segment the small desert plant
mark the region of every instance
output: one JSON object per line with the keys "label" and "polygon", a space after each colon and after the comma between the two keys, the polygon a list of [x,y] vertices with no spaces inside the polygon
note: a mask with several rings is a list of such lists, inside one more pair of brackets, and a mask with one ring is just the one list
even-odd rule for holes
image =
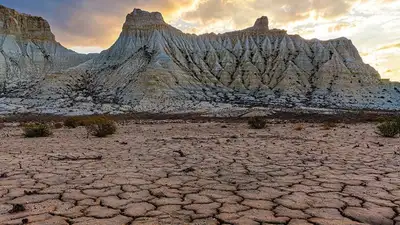
{"label": "small desert plant", "polygon": [[1,123],[0,121],[0,130],[4,128],[5,128],[5,127],[4,123]]}
{"label": "small desert plant", "polygon": [[24,137],[28,138],[41,137],[47,137],[53,134],[52,133],[50,126],[46,124],[39,124],[33,123],[31,124],[26,124],[24,127]]}
{"label": "small desert plant", "polygon": [[255,129],[264,129],[266,126],[267,122],[264,118],[260,117],[253,117],[248,120],[248,125],[249,123],[250,128]]}
{"label": "small desert plant", "polygon": [[67,118],[64,122],[64,126],[70,128],[76,128],[80,126],[84,126],[83,119],[80,117],[71,117]]}
{"label": "small desert plant", "polygon": [[400,117],[397,117],[393,120],[396,125],[397,128],[400,134]]}
{"label": "small desert plant", "polygon": [[299,131],[303,130],[304,128],[305,127],[301,124],[299,124],[295,126],[294,129],[294,130]]}
{"label": "small desert plant", "polygon": [[85,122],[85,126],[89,135],[90,134],[97,137],[105,137],[111,135],[115,133],[117,129],[117,127],[114,121],[106,117],[92,117],[94,118],[87,119]]}
{"label": "small desert plant", "polygon": [[397,122],[393,121],[388,121],[383,123],[382,123],[377,127],[378,131],[377,133],[382,136],[384,137],[388,137],[392,138],[396,136],[396,135],[400,133],[399,125]]}
{"label": "small desert plant", "polygon": [[337,125],[335,122],[329,121],[324,123],[323,122],[322,129],[323,130],[329,130],[338,126]]}
{"label": "small desert plant", "polygon": [[54,123],[53,126],[55,129],[60,129],[64,126],[63,123]]}
{"label": "small desert plant", "polygon": [[376,122],[383,123],[388,121],[388,118],[384,116],[380,116],[376,118]]}

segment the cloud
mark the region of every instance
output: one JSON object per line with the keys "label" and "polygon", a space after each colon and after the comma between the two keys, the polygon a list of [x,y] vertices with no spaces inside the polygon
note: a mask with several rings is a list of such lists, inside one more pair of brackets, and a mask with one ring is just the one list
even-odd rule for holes
{"label": "cloud", "polygon": [[400,56],[400,42],[396,42],[398,43],[393,43],[382,46],[371,52],[367,57],[371,57],[374,61],[371,60],[376,68],[380,71],[383,76],[384,77],[389,78],[394,81],[400,81],[400,66],[399,62]]}
{"label": "cloud", "polygon": [[73,0],[77,2],[71,5],[65,4],[60,5],[59,8],[63,8],[63,13],[66,18],[62,20],[51,20],[52,27],[58,41],[67,47],[80,46],[98,46],[104,48],[108,48],[118,37],[127,14],[131,12],[135,8],[141,8],[150,11],[159,11],[163,12],[165,18],[168,20],[173,18],[175,14],[186,7],[190,7],[193,2],[192,0],[117,0],[113,1],[105,0]]}
{"label": "cloud", "polygon": [[353,27],[355,27],[355,24],[345,23],[339,23],[329,27],[328,30],[330,33],[342,31],[342,30],[347,29]]}
{"label": "cloud", "polygon": [[274,0],[201,0],[196,4],[196,8],[184,14],[183,18],[190,21],[195,21],[202,25],[206,25],[221,20],[232,20],[236,28],[243,28],[253,23],[257,17],[264,15],[268,15],[275,24],[283,25],[292,22],[300,21],[312,17],[316,19],[320,18],[331,19],[347,14],[354,4],[358,2],[358,0],[337,0],[333,1],[329,0],[282,0],[278,1]]}
{"label": "cloud", "polygon": [[[57,39],[67,47],[80,46],[96,46],[104,48],[108,48],[118,37],[125,19],[126,14],[130,13],[134,8],[141,8],[148,11],[158,11],[162,12],[167,22],[171,22],[176,26],[182,28],[186,32],[196,33],[211,32],[223,32],[238,29],[242,29],[252,25],[257,18],[264,15],[269,16],[273,26],[280,28],[292,23],[309,19],[331,19],[346,15],[359,0],[282,0],[278,1],[274,0],[116,0],[112,1],[106,0],[75,0],[69,1],[61,0],[56,10],[60,14],[62,19],[51,17],[50,21]],[[182,26],[182,22],[186,22],[190,26]],[[333,30],[341,29],[336,26]]]}
{"label": "cloud", "polygon": [[383,50],[395,48],[400,48],[400,43],[393,43],[395,44],[391,44],[383,46],[377,49],[379,50]]}
{"label": "cloud", "polygon": [[[356,4],[391,4],[400,0],[278,0],[156,0],[37,0],[27,3],[23,0],[2,0],[6,3],[19,9],[25,8],[30,11],[43,16],[48,19],[58,40],[67,47],[80,46],[95,46],[107,48],[117,39],[125,19],[126,14],[130,13],[134,8],[141,8],[148,11],[161,11],[167,21],[187,32],[223,32],[238,29],[242,29],[252,25],[259,16],[267,15],[270,19],[273,28],[290,28],[291,24],[303,21],[332,20],[349,14]],[[345,22],[332,27],[330,31],[337,31],[345,29]],[[39,5],[47,6],[39,14],[40,9]],[[312,31],[312,26],[304,28]]]}

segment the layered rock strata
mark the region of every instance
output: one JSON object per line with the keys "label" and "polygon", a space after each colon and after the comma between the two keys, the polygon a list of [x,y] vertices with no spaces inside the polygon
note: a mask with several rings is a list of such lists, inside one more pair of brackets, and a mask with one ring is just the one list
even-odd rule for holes
{"label": "layered rock strata", "polygon": [[399,108],[399,88],[394,84],[385,85],[380,81],[380,76],[376,70],[363,62],[357,50],[350,40],[343,38],[326,41],[314,40],[306,40],[297,35],[288,35],[285,30],[269,29],[268,18],[264,17],[257,20],[254,26],[247,29],[221,34],[190,35],[186,34],[164,22],[160,13],[150,13],[136,8],[127,18],[120,37],[112,47],[86,63],[79,66],[81,70],[89,69],[101,80],[104,90],[117,95],[119,100],[127,104],[140,105],[151,108],[188,100],[192,102],[217,102],[247,105],[267,105],[274,104],[290,106],[305,105],[325,107]]}
{"label": "layered rock strata", "polygon": [[90,59],[94,55],[89,55],[79,54],[71,50],[67,49],[55,40],[55,36],[51,31],[49,23],[41,17],[18,13],[18,12],[0,5],[0,91],[1,95],[10,95],[20,94],[28,89],[33,88],[38,85],[39,81],[44,79],[48,76],[56,74],[61,72],[69,67],[76,66]]}
{"label": "layered rock strata", "polygon": [[0,6],[0,92],[2,96],[21,97],[17,99],[0,99],[0,113],[2,106],[17,105],[21,102],[30,108],[42,111],[60,112],[60,107],[68,109],[77,108],[92,112],[104,111],[104,104],[108,104],[106,111],[114,111],[122,106],[136,111],[167,112],[218,107],[222,105],[243,107],[264,106],[336,108],[360,108],[396,110],[400,108],[400,87],[398,83],[382,82],[378,73],[375,69],[364,63],[356,48],[349,39],[343,38],[325,41],[304,39],[298,35],[290,35],[284,30],[270,29],[267,16],[259,18],[252,27],[242,30],[219,34],[214,33],[201,35],[187,34],[166,23],[160,13],[156,12],[151,13],[138,9],[127,15],[120,37],[110,48],[99,54],[91,55],[78,54],[57,43],[48,23],[42,18],[18,13],[11,9]]}

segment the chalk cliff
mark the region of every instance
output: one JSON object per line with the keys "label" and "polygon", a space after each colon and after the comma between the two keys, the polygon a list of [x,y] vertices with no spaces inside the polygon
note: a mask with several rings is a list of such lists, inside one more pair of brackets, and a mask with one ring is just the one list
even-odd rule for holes
{"label": "chalk cliff", "polygon": [[51,31],[49,23],[40,17],[23,14],[0,5],[0,95],[8,95],[19,94],[19,92],[24,92],[33,87],[47,75],[58,73],[70,67],[78,65],[90,59],[92,55],[79,54],[64,47],[55,40],[55,36]]}
{"label": "chalk cliff", "polygon": [[339,108],[400,109],[400,84],[383,82],[375,69],[364,63],[357,50],[350,40],[343,38],[325,41],[304,39],[298,35],[292,35],[283,30],[270,28],[268,17],[260,17],[250,28],[221,34],[207,34],[201,35],[187,34],[166,23],[159,12],[148,12],[138,9],[127,15],[122,31],[117,41],[108,49],[99,54],[89,55],[78,54],[57,43],[48,23],[42,18],[18,13],[14,10],[0,6],[0,93],[8,98],[0,98],[0,112],[9,111],[23,111],[28,108],[41,112],[61,113],[77,109],[76,114],[82,111],[93,112],[117,112],[133,110],[138,111],[165,112],[218,107],[222,105],[239,106],[265,106]]}
{"label": "chalk cliff", "polygon": [[243,105],[264,106],[272,104],[291,106],[300,105],[307,105],[323,107],[341,107],[392,108],[399,107],[399,89],[394,85],[383,85],[376,70],[363,62],[356,48],[349,39],[342,38],[326,41],[314,40],[306,40],[297,35],[290,35],[284,30],[270,29],[267,16],[259,18],[252,27],[243,30],[220,34],[193,35],[184,33],[164,22],[161,14],[157,12],[152,13],[136,9],[127,16],[120,37],[112,47],[93,59],[79,66],[80,70],[90,70],[103,85],[103,89],[124,104],[138,105],[140,109],[149,110],[167,105],[180,105],[180,101],[230,103]]}

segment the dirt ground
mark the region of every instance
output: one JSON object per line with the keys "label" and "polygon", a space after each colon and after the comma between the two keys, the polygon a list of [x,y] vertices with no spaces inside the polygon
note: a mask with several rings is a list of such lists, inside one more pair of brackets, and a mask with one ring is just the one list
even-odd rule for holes
{"label": "dirt ground", "polygon": [[[154,123],[139,124],[131,123],[119,126],[118,133],[108,138],[87,138],[85,128],[54,130],[53,137],[29,139],[23,138],[20,127],[7,127],[0,130],[0,224],[75,225],[174,224],[226,224],[353,225],[361,224],[384,225],[400,225],[400,139],[382,138],[375,134],[375,124],[369,123],[347,125],[341,124],[329,130],[323,130],[321,124],[302,123],[303,130],[294,130],[300,124],[269,124],[266,130],[252,130],[244,123],[230,123],[214,122],[200,123],[165,121],[154,121]],[[21,206],[26,210],[18,212]]]}

